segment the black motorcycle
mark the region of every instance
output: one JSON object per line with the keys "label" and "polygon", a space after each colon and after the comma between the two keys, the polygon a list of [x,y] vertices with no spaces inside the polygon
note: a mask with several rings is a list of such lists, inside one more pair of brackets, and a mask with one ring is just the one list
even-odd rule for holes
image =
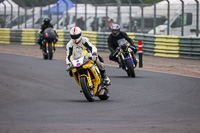
{"label": "black motorcycle", "polygon": [[52,60],[53,58],[53,54],[55,51],[55,47],[56,37],[57,37],[54,30],[50,27],[48,28],[44,31],[42,43],[42,47],[43,57],[46,61],[47,59]]}
{"label": "black motorcycle", "polygon": [[118,59],[118,60],[120,63],[121,68],[125,70],[126,71],[128,76],[133,77],[135,77],[135,72],[134,70],[136,66],[136,62],[137,63],[135,58],[133,52],[135,49],[135,48],[129,45],[124,38],[119,40],[118,39],[118,44],[119,46],[113,55],[114,57],[115,55]]}

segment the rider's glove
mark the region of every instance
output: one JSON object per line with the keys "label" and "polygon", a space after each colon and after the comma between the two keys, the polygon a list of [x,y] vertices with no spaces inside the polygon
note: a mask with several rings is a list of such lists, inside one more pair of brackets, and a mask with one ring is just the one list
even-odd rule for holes
{"label": "rider's glove", "polygon": [[98,54],[95,52],[92,53],[93,56]]}
{"label": "rider's glove", "polygon": [[97,60],[97,56],[95,55],[96,56],[92,56],[92,60],[95,61]]}
{"label": "rider's glove", "polygon": [[97,56],[98,57],[96,52],[93,52],[92,55],[92,60],[95,61],[97,60]]}
{"label": "rider's glove", "polygon": [[137,48],[133,46],[129,46],[134,52],[135,54],[137,52]]}
{"label": "rider's glove", "polygon": [[66,71],[69,71],[70,65],[71,67],[70,63],[68,63],[66,69]]}
{"label": "rider's glove", "polygon": [[135,54],[137,52],[137,48],[135,48],[134,51]]}
{"label": "rider's glove", "polygon": [[132,52],[133,50],[130,48],[128,48],[128,52]]}

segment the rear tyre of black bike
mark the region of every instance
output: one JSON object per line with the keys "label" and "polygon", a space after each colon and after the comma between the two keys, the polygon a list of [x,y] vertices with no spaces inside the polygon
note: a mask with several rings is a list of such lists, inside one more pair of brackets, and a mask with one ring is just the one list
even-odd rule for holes
{"label": "rear tyre of black bike", "polygon": [[48,56],[49,60],[52,60],[53,56],[53,49],[52,44],[49,44],[48,47],[48,53],[49,51]]}

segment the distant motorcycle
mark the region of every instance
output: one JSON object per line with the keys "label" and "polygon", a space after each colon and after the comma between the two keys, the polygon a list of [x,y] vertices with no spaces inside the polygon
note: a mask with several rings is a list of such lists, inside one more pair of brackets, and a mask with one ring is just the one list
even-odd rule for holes
{"label": "distant motorcycle", "polygon": [[70,66],[72,66],[66,71],[72,71],[73,76],[80,87],[82,89],[79,91],[83,92],[86,98],[89,102],[93,102],[95,100],[95,96],[99,97],[99,99],[103,100],[107,100],[109,97],[108,91],[108,87],[101,77],[100,71],[99,70],[97,66],[96,67],[95,59],[92,59],[92,57],[89,53],[88,55],[90,56],[82,56],[79,58],[73,59]]}
{"label": "distant motorcycle", "polygon": [[135,77],[135,70],[134,70],[136,66],[135,62],[134,62],[133,58],[135,58],[134,55],[133,53],[132,55],[132,52],[135,48],[131,46],[127,43],[126,44],[126,40],[124,38],[119,40],[118,41],[119,46],[113,55],[114,57],[115,55],[118,59],[120,63],[121,68],[125,70],[126,71],[128,76],[133,77]]}
{"label": "distant motorcycle", "polygon": [[55,51],[55,45],[56,35],[54,30],[50,27],[48,28],[44,31],[42,45],[43,58],[46,60],[48,59],[51,60],[53,59],[53,54]]}

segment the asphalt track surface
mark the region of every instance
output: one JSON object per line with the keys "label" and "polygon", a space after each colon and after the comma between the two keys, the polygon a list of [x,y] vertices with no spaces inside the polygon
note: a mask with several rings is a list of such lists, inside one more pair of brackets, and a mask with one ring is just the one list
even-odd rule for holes
{"label": "asphalt track surface", "polygon": [[110,91],[110,98],[106,101],[102,101],[97,98],[94,102],[88,102],[85,98],[83,94],[79,92],[80,89],[73,78],[69,76],[65,69],[65,62],[62,60],[44,60],[40,58],[6,54],[0,54],[0,133],[108,133],[183,133],[200,133],[200,78],[189,77],[141,70],[136,70],[136,78],[128,78],[126,74],[123,70],[107,66],[107,75],[110,77],[112,85],[109,87]]}

